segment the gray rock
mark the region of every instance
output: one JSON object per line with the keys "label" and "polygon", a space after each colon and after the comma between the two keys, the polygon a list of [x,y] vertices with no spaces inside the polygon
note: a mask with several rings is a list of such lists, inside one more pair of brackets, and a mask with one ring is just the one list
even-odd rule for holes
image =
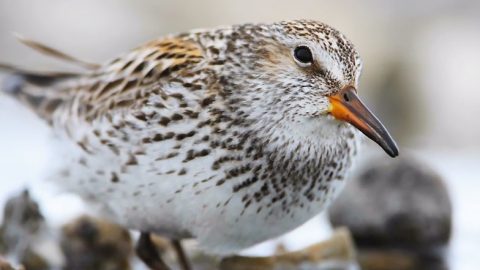
{"label": "gray rock", "polygon": [[26,189],[18,195],[13,197],[8,200],[4,208],[3,215],[3,222],[0,228],[0,233],[1,239],[0,250],[4,253],[14,250],[19,246],[25,246],[30,241],[29,236],[35,234],[41,229],[45,222],[37,203],[30,197],[29,193]]}
{"label": "gray rock", "polygon": [[358,246],[380,246],[403,247],[413,249],[428,249],[446,245],[450,239],[452,223],[452,210],[450,198],[443,180],[433,171],[410,156],[403,156],[397,159],[379,160],[374,160],[352,179],[338,199],[334,203],[328,212],[333,226],[348,226]]}
{"label": "gray rock", "polygon": [[45,257],[42,253],[42,249],[50,242],[49,237],[50,228],[47,225],[39,208],[37,203],[32,199],[27,189],[18,195],[13,197],[8,200],[4,208],[3,217],[3,223],[0,227],[0,254],[6,254],[13,258],[27,269],[32,270],[43,270],[50,269],[53,265],[49,258]]}

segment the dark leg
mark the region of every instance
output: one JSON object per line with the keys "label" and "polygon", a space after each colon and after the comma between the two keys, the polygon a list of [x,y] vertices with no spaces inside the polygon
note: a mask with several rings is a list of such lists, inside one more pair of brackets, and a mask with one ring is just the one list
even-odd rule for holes
{"label": "dark leg", "polygon": [[177,260],[180,265],[182,270],[190,270],[192,269],[189,261],[182,246],[180,241],[178,240],[172,240],[172,246],[173,246],[177,256]]}
{"label": "dark leg", "polygon": [[136,250],[137,256],[152,270],[168,270],[170,269],[163,261],[150,237],[149,233],[142,232],[139,239],[137,243]]}

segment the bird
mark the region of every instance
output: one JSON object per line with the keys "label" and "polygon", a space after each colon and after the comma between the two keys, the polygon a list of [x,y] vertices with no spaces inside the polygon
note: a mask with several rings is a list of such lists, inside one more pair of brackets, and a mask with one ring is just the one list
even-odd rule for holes
{"label": "bird", "polygon": [[[35,41],[19,39],[25,44],[41,52],[83,66],[83,70],[77,73],[32,71],[7,64],[0,65],[9,74],[2,87],[3,92],[30,108],[51,129],[55,168],[50,179],[64,190],[78,194],[87,202],[97,207],[103,216],[130,229],[142,232],[137,250],[140,257],[153,269],[169,269],[152,248],[150,233],[156,233],[172,239],[181,252],[180,239],[194,238],[205,252],[225,256],[293,230],[325,209],[337,195],[345,183],[364,136],[374,141],[392,158],[399,154],[397,144],[384,126],[359,98],[357,91],[362,64],[359,54],[350,40],[333,27],[318,21],[305,19],[269,23],[248,23],[167,35],[144,44],[103,64],[94,64],[80,60]],[[189,269],[188,262],[183,262],[184,269]]]}

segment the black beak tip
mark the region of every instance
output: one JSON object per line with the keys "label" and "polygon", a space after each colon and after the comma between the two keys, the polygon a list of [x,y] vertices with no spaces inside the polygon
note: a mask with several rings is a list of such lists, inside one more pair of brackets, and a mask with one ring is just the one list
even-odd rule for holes
{"label": "black beak tip", "polygon": [[387,152],[388,155],[393,158],[397,157],[399,154],[399,153],[398,149],[394,149],[392,150]]}
{"label": "black beak tip", "polygon": [[385,152],[391,157],[394,158],[398,156],[399,154],[399,150],[395,142],[392,140],[388,145],[387,147],[384,147]]}

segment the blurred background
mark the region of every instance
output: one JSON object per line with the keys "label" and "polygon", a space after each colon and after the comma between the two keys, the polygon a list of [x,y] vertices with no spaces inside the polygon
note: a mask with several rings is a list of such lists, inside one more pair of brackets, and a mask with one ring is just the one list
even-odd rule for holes
{"label": "blurred background", "polygon": [[[478,269],[480,262],[478,255],[480,240],[480,218],[478,214],[480,205],[480,122],[477,118],[480,113],[480,0],[438,0],[420,1],[370,0],[310,1],[304,0],[224,1],[101,0],[0,0],[0,61],[36,70],[71,70],[73,67],[37,54],[16,41],[12,33],[17,33],[34,40],[42,42],[83,59],[101,63],[148,40],[170,33],[248,22],[267,22],[304,18],[320,20],[333,26],[348,36],[357,47],[363,59],[364,68],[359,90],[361,95],[388,128],[399,143],[402,155],[420,161],[442,178],[451,197],[453,210],[453,233],[447,256],[449,269]],[[61,223],[83,211],[82,203],[77,199],[53,192],[46,192],[48,183],[40,181],[48,165],[48,128],[29,112],[5,96],[0,96],[0,205],[12,194],[29,186],[52,223]],[[308,233],[294,232],[286,243],[289,248],[298,248],[327,236],[328,226],[321,226],[313,238],[311,228],[317,226],[316,220],[306,224]],[[367,144],[367,156],[381,155],[379,149]],[[266,254],[268,249],[264,247],[251,250],[255,254]]]}

